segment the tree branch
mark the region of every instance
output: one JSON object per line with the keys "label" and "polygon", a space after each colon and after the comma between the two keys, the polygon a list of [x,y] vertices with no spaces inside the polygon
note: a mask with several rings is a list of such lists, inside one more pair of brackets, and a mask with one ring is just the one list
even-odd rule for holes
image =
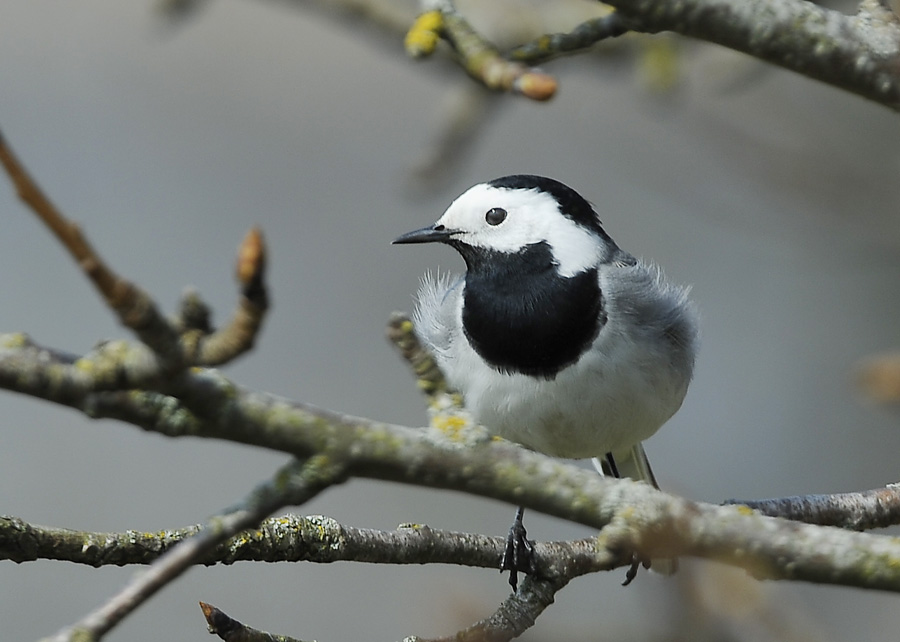
{"label": "tree branch", "polygon": [[515,48],[508,53],[507,57],[513,60],[531,64],[538,64],[559,56],[568,55],[586,50],[605,40],[623,35],[628,32],[630,28],[619,12],[611,12],[582,23],[569,32],[564,33],[548,34]]}
{"label": "tree branch", "polygon": [[144,572],[135,577],[120,593],[73,625],[62,630],[45,642],[66,642],[72,640],[98,640],[140,605],[206,555],[219,544],[238,533],[257,524],[270,513],[287,504],[303,504],[329,486],[344,481],[344,467],[336,460],[320,456],[301,461],[293,461],[277,473],[271,480],[255,489],[244,501],[221,516],[213,517],[194,535],[174,547],[156,561]]}
{"label": "tree branch", "polygon": [[433,44],[439,35],[444,37],[451,45],[463,69],[490,89],[521,94],[529,98],[541,101],[550,99],[555,93],[557,84],[553,77],[521,63],[508,60],[501,55],[499,51],[473,28],[461,13],[456,10],[451,0],[429,0],[431,10],[421,15],[414,23],[406,39],[408,51],[414,56],[429,55],[434,49]]}
{"label": "tree branch", "polygon": [[443,374],[432,357],[421,344],[414,332],[412,321],[407,314],[400,312],[393,312],[388,322],[386,333],[388,338],[411,368],[416,378],[416,386],[431,399],[437,394],[447,391],[447,384]]}
{"label": "tree branch", "polygon": [[[561,580],[555,581],[537,580],[529,577],[524,580],[522,593],[512,595],[504,601],[493,615],[469,627],[450,636],[438,638],[424,638],[413,636],[405,638],[403,642],[506,642],[520,635],[534,624],[535,620],[546,607],[553,603],[555,593],[562,589],[567,582]],[[251,628],[232,618],[217,608],[201,602],[201,608],[207,621],[208,629],[227,642],[302,642],[294,638],[271,634]]]}
{"label": "tree branch", "polygon": [[636,30],[649,32],[668,31],[725,46],[867,98],[895,110],[900,110],[900,22],[894,14],[874,0],[862,1],[858,15],[848,16],[804,0],[685,0],[678,2],[663,0],[608,0]]}
{"label": "tree branch", "polygon": [[[341,524],[330,517],[286,515],[263,520],[254,528],[219,544],[193,560],[194,565],[230,565],[240,561],[332,563],[338,561],[399,565],[420,564],[448,564],[497,570],[507,538],[432,529],[425,525],[405,524],[392,531],[358,528]],[[200,525],[151,533],[132,531],[113,533],[96,533],[33,525],[14,517],[0,517],[0,558],[19,563],[41,559],[51,559],[99,567],[113,565],[150,564],[181,543],[199,534],[205,528]],[[623,566],[631,561],[596,548],[596,538],[578,540],[535,543],[537,574],[544,579],[560,580]]]}
{"label": "tree branch", "polygon": [[727,504],[743,504],[763,514],[813,524],[831,526],[860,531],[886,527],[900,524],[900,487],[893,484],[883,488],[859,492],[825,495],[811,495],[759,500],[727,500]]}
{"label": "tree branch", "polygon": [[[78,225],[68,220],[50,200],[17,157],[0,131],[0,160],[19,196],[57,238],[100,293],[106,303],[117,315],[121,323],[133,331],[150,352],[134,349],[128,359],[118,358],[120,370],[111,374],[120,382],[118,387],[140,387],[146,380],[164,378],[191,365],[218,365],[231,360],[250,349],[260,328],[269,303],[264,282],[265,264],[265,248],[260,231],[254,227],[248,234],[240,247],[237,274],[243,295],[232,322],[217,333],[201,332],[194,328],[181,329],[162,315],[152,298],[138,286],[116,274],[87,240]],[[131,379],[133,386],[122,385],[123,379]]]}
{"label": "tree branch", "polygon": [[219,636],[219,638],[227,642],[302,642],[301,640],[287,636],[271,634],[251,628],[232,618],[216,607],[201,601],[200,606],[206,620],[208,631]]}
{"label": "tree branch", "polygon": [[619,35],[628,30],[650,33],[666,31],[721,45],[859,95],[896,110],[900,110],[900,18],[878,0],[863,0],[856,15],[851,16],[802,0],[606,0],[617,12],[586,22],[567,34],[548,34],[503,56],[476,32],[448,0],[424,3],[443,16],[440,32],[453,44],[463,68],[489,88],[515,92],[541,100],[553,95],[556,83],[550,76],[542,77],[535,85],[546,89],[533,94],[516,85],[537,71],[520,63],[533,64],[584,49],[603,39]]}
{"label": "tree branch", "polygon": [[[626,528],[601,532],[602,545],[612,550],[636,551],[643,557],[671,557],[685,554],[716,559],[738,566],[750,567],[761,576],[900,590],[900,543],[894,539],[784,521],[749,512],[745,507],[707,505],[669,496],[641,484],[598,478],[595,474],[494,439],[479,431],[416,430],[344,415],[238,387],[215,371],[199,371],[182,374],[173,384],[172,395],[179,399],[193,420],[185,421],[170,408],[151,420],[154,408],[166,407],[155,397],[146,395],[149,407],[140,406],[141,398],[131,395],[126,406],[115,410],[119,419],[133,417],[140,426],[173,436],[181,434],[219,438],[292,453],[300,457],[314,456],[327,446],[327,451],[347,464],[347,474],[439,488],[455,489],[520,505],[599,529],[628,514]],[[0,386],[16,379],[4,377],[11,356],[0,351]],[[31,367],[41,369],[45,364],[31,363]]]}

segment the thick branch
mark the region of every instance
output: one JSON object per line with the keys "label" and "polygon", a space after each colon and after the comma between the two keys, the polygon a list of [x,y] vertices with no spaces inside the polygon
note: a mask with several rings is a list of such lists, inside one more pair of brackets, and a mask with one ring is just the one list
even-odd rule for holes
{"label": "thick branch", "polygon": [[[407,524],[393,531],[358,528],[341,524],[325,516],[286,516],[265,519],[255,528],[221,543],[192,562],[205,565],[232,564],[239,561],[331,563],[341,561],[399,565],[412,564],[450,564],[491,569],[497,569],[506,543],[506,538],[436,530],[424,525]],[[98,567],[107,565],[150,564],[182,542],[200,533],[203,527],[198,525],[152,533],[146,532],[95,533],[34,525],[13,517],[0,517],[0,559],[8,559],[18,563],[43,559],[53,559]],[[610,569],[624,565],[629,561],[598,549],[594,538],[561,542],[539,542],[535,544],[537,574],[544,578],[557,580]]]}
{"label": "thick branch", "polygon": [[683,0],[675,3],[670,0],[606,0],[630,22],[633,29],[647,32],[670,31],[724,46],[868,98],[896,110],[900,110],[900,20],[875,0],[866,0],[857,16],[848,16],[804,0]]}
{"label": "thick branch", "polygon": [[[494,569],[498,568],[506,541],[504,537],[436,530],[420,524],[406,524],[391,532],[343,525],[328,517],[320,515],[303,516],[285,515],[264,520],[255,528],[223,542],[193,562],[209,566],[244,561],[265,562],[312,562],[324,564],[341,561],[363,562],[370,564],[448,564]],[[198,525],[152,533],[125,531],[118,533],[96,533],[34,525],[13,517],[0,517],[0,558],[20,563],[44,559],[52,559],[97,567],[152,563],[182,542],[200,533],[204,528]],[[553,579],[568,578],[622,566],[628,562],[597,548],[595,538],[564,542],[536,542],[536,571],[541,577]]]}
{"label": "thick branch", "polygon": [[[858,14],[850,16],[802,0],[606,0],[618,11],[584,23],[567,34],[547,34],[503,56],[457,12],[449,0],[434,0],[424,3],[444,15],[438,31],[452,43],[464,70],[490,88],[521,93],[532,98],[545,99],[553,95],[555,80],[521,64],[535,64],[557,56],[584,50],[601,40],[620,35],[628,30],[651,33],[667,31],[721,45],[865,97],[896,110],[900,110],[900,19],[878,0],[863,0]],[[540,79],[535,86],[548,88],[533,94],[516,85],[531,74]]]}
{"label": "thick branch", "polygon": [[[900,543],[894,539],[784,521],[753,513],[744,507],[717,507],[668,496],[641,484],[598,478],[595,474],[487,437],[461,442],[459,434],[450,439],[438,430],[416,430],[343,415],[266,394],[239,388],[213,370],[187,373],[173,381],[171,391],[193,420],[185,421],[169,407],[165,416],[152,417],[157,397],[147,396],[154,405],[143,409],[134,397],[114,415],[140,425],[169,435],[188,434],[227,439],[309,457],[326,450],[347,463],[347,474],[462,491],[517,504],[600,529],[622,515],[629,515],[625,529],[607,530],[600,537],[609,550],[635,550],[645,557],[669,557],[687,554],[721,560],[771,577],[900,590]],[[8,385],[13,379],[2,377],[9,358],[0,353],[0,384],[24,392],[35,392]],[[86,402],[68,399],[66,405],[83,406]],[[96,417],[102,408],[94,406]]]}

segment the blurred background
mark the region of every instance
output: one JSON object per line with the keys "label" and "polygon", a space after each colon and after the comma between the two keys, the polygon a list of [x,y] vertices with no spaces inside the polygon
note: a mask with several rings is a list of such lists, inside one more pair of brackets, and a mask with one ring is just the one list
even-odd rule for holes
{"label": "blurred background", "polygon": [[[549,105],[508,97],[480,102],[491,112],[457,163],[433,161],[449,105],[471,96],[471,81],[445,62],[407,60],[400,39],[303,3],[219,0],[174,23],[152,2],[4,0],[0,18],[0,128],[54,201],[83,227],[110,264],[172,310],[186,285],[198,288],[223,322],[236,302],[233,266],[236,244],[251,225],[260,224],[269,243],[272,310],[256,350],[225,371],[240,384],[349,413],[418,426],[426,417],[410,373],[383,337],[389,312],[409,309],[421,274],[435,268],[462,270],[462,261],[447,247],[391,247],[395,235],[433,222],[456,195],[472,184],[510,173],[540,173],[563,180],[595,203],[610,234],[628,251],[661,264],[672,281],[690,284],[702,315],[702,347],[695,379],[681,411],[646,446],[664,488],[703,501],[862,490],[900,480],[898,414],[861,398],[853,380],[859,359],[897,347],[900,298],[900,120],[883,107],[710,45],[652,38],[603,47],[599,53],[545,65],[562,83]],[[1,392],[0,511],[39,524],[99,531],[156,530],[196,523],[241,497],[288,458],[280,454],[216,441],[174,440]],[[244,563],[231,567],[194,569],[116,629],[107,640],[209,640],[197,601],[209,602],[256,628],[326,642],[446,634],[489,614],[507,594],[507,581],[494,571],[456,568]],[[523,640],[877,640],[896,636],[900,619],[894,595],[791,583],[758,583],[711,563],[688,561],[674,580],[646,574],[625,590],[622,571],[573,581]],[[81,354],[103,338],[128,337],[52,237],[20,203],[4,178],[0,182],[1,331],[27,331],[41,344]],[[73,622],[119,589],[136,570],[43,562],[19,564],[0,563],[0,622],[5,640],[35,640]],[[389,529],[404,521],[503,535],[514,508],[462,495],[360,480],[332,490],[298,510],[329,515],[350,525]],[[460,2],[489,34],[512,4],[527,33],[537,33],[555,2],[486,3],[494,16]],[[544,540],[588,536],[589,530],[531,513],[528,534]],[[676,56],[674,69],[659,75],[659,50]],[[415,14],[410,2],[394,2],[391,9]]]}

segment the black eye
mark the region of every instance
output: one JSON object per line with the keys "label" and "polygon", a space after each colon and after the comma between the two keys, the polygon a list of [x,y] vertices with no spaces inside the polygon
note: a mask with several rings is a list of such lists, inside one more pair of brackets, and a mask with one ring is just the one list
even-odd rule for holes
{"label": "black eye", "polygon": [[496,207],[489,210],[485,215],[485,220],[489,225],[494,226],[498,225],[506,219],[507,215],[507,211],[501,208]]}

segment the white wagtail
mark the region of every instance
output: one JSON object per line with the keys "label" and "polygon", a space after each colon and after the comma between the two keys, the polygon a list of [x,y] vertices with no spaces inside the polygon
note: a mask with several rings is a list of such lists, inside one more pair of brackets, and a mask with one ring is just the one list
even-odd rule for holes
{"label": "white wagtail", "polygon": [[[513,175],[476,185],[457,198],[434,225],[399,236],[393,243],[445,243],[461,253],[468,269],[463,277],[426,277],[419,291],[414,319],[415,331],[476,420],[497,435],[549,455],[566,458],[592,458],[600,473],[646,481],[658,487],[641,444],[680,408],[691,378],[697,344],[697,316],[686,289],[666,283],[658,269],[621,250],[604,230],[594,208],[575,191],[554,179],[529,175]],[[526,539],[520,507],[500,570],[511,570],[510,583],[516,589],[517,572],[530,570],[531,543]],[[674,560],[655,560],[654,569],[664,573],[674,571]]]}

